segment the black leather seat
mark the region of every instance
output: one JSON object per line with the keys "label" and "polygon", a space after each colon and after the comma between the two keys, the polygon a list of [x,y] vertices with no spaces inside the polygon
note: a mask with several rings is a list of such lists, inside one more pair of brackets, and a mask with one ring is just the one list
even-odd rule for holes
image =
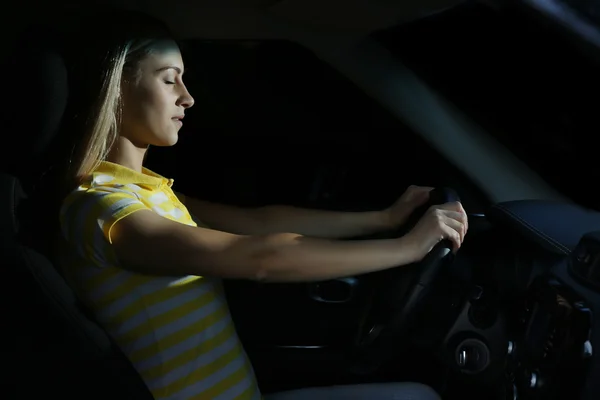
{"label": "black leather seat", "polygon": [[0,247],[3,289],[0,293],[1,333],[3,346],[2,361],[6,367],[2,377],[3,398],[27,399],[53,396],[64,399],[153,399],[151,395],[134,369],[101,328],[89,318],[51,261],[53,238],[58,226],[58,204],[57,181],[60,172],[58,160],[66,154],[60,134],[69,93],[67,68],[59,34],[36,29],[21,39],[2,68],[7,86],[4,92],[6,105],[2,109],[2,132],[5,142],[0,160]]}

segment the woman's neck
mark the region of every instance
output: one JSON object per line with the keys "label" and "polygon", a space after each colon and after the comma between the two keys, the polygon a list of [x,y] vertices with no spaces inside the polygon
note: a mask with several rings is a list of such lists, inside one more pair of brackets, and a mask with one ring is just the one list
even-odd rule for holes
{"label": "woman's neck", "polygon": [[146,152],[147,152],[148,146],[142,147],[137,146],[128,139],[124,137],[120,136],[115,143],[107,158],[108,161],[124,166],[138,172],[142,173],[142,167]]}

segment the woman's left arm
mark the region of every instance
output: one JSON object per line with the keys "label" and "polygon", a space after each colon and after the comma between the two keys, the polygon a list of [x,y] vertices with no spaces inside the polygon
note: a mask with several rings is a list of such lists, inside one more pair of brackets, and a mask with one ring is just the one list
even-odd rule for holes
{"label": "woman's left arm", "polygon": [[427,200],[429,188],[410,187],[396,203],[387,209],[379,211],[357,212],[345,212],[307,209],[288,206],[278,205],[255,208],[245,208],[209,202],[186,196],[180,196],[188,210],[201,221],[211,228],[242,235],[256,235],[288,232],[310,237],[336,239],[356,237],[393,229],[403,224],[413,210]]}

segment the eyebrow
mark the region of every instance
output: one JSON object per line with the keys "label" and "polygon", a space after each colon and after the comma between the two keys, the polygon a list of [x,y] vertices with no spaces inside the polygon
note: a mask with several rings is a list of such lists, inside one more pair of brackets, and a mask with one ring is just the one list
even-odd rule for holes
{"label": "eyebrow", "polygon": [[161,68],[160,68],[155,71],[157,72],[161,72],[170,69],[172,69],[179,73],[181,75],[183,75],[184,72],[179,67],[175,66],[166,66]]}

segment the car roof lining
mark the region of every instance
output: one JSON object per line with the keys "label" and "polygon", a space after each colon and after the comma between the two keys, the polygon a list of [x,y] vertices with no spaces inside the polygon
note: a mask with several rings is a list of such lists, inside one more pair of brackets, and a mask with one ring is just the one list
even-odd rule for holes
{"label": "car roof lining", "polygon": [[287,39],[287,31],[278,29],[283,25],[292,25],[301,30],[316,30],[324,34],[358,36],[364,36],[376,30],[419,18],[445,9],[464,2],[461,0],[412,0],[408,1],[386,0],[200,0],[193,1],[181,0],[166,1],[162,0],[90,0],[83,3],[70,0],[55,0],[51,2],[36,1],[16,6],[11,12],[2,14],[3,30],[10,31],[12,27],[26,24],[34,20],[46,22],[52,19],[61,24],[68,22],[73,16],[68,10],[101,8],[110,5],[147,12],[166,21],[179,36],[187,38],[243,39],[248,38],[273,39]]}

